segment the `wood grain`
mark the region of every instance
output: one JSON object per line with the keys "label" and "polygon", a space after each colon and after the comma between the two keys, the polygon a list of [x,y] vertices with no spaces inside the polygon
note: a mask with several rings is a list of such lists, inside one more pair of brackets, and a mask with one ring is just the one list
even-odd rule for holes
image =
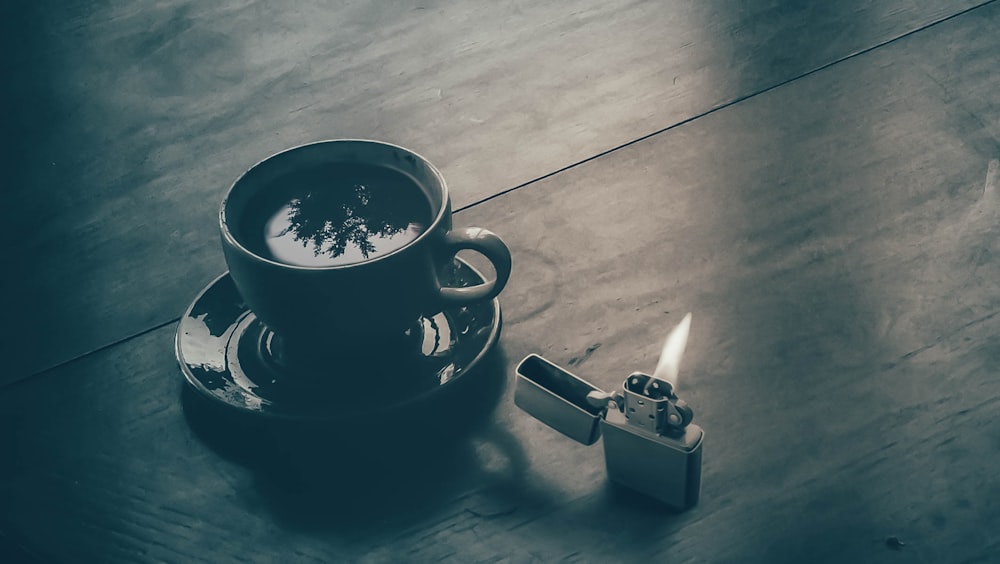
{"label": "wood grain", "polygon": [[[507,320],[498,357],[487,373],[504,375],[525,353],[538,352],[608,389],[634,369],[653,369],[664,332],[690,309],[695,318],[679,388],[706,432],[702,502],[690,512],[672,515],[633,493],[607,485],[600,449],[574,444],[513,407],[509,386],[469,395],[484,402],[470,428],[441,444],[421,442],[418,432],[361,446],[307,434],[287,443],[249,423],[226,421],[181,399],[182,382],[172,356],[172,327],[164,327],[4,389],[0,401],[0,526],[8,537],[58,561],[516,561],[987,562],[1000,548],[1000,485],[995,478],[1000,436],[994,421],[1000,390],[996,372],[1000,357],[995,164],[1000,152],[997,58],[1000,4],[994,4],[457,214],[458,225],[485,224],[504,234],[513,250],[516,272],[502,298]],[[885,542],[892,536],[905,543],[896,550]]]}
{"label": "wood grain", "polygon": [[255,161],[291,145],[329,137],[372,137],[414,148],[440,166],[453,187],[457,207],[477,201],[972,7],[976,1],[853,1],[812,5],[765,0],[733,6],[729,3],[692,1],[462,2],[296,3],[294,7],[249,1],[204,3],[179,0],[168,2],[11,2],[2,8],[9,137],[18,141],[3,155],[8,176],[2,202],[16,252],[8,264],[22,275],[2,282],[9,317],[0,336],[0,351],[9,362],[3,382],[33,373],[175,319],[195,293],[224,269],[215,229],[216,206],[228,184]]}

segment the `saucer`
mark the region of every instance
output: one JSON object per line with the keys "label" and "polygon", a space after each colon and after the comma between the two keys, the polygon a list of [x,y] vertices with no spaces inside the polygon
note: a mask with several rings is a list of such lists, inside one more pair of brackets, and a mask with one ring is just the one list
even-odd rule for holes
{"label": "saucer", "polygon": [[[382,350],[373,342],[366,357],[347,359],[336,353],[336,343],[332,343],[327,361],[293,369],[281,359],[281,339],[260,322],[247,307],[227,272],[210,283],[195,299],[179,322],[175,342],[176,356],[190,388],[212,403],[236,412],[281,420],[326,422],[395,411],[451,389],[456,382],[475,378],[475,370],[499,338],[502,313],[497,299],[469,306],[449,308],[438,314],[421,318],[405,333],[406,348]],[[443,285],[462,287],[483,283],[484,276],[463,260],[459,259],[441,275]]]}

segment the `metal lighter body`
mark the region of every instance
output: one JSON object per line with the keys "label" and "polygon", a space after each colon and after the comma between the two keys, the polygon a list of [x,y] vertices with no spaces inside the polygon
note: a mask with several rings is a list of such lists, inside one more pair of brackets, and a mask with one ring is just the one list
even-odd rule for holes
{"label": "metal lighter body", "polygon": [[538,355],[529,355],[518,365],[515,403],[523,410],[565,435],[583,444],[590,445],[603,435],[605,459],[609,479],[656,499],[675,509],[684,510],[696,504],[700,496],[703,432],[701,428],[690,423],[692,411],[674,396],[669,384],[653,380],[646,374],[634,373],[625,379],[622,392],[608,393]]}
{"label": "metal lighter body", "polygon": [[623,414],[614,409],[609,409],[605,418],[601,422],[606,465],[609,479],[660,500],[674,508],[685,509],[696,504],[700,495],[703,429],[691,423],[678,435],[671,436],[647,432],[629,423]]}

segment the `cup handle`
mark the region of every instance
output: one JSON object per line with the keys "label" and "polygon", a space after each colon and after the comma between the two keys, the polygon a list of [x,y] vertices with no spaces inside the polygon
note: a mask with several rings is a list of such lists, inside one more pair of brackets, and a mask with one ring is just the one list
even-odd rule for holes
{"label": "cup handle", "polygon": [[445,245],[452,254],[464,249],[474,250],[485,256],[492,264],[496,272],[496,279],[468,287],[440,287],[440,295],[444,303],[449,306],[461,306],[483,301],[496,297],[504,287],[510,276],[512,262],[509,249],[499,236],[486,229],[474,227],[449,231],[445,236]]}

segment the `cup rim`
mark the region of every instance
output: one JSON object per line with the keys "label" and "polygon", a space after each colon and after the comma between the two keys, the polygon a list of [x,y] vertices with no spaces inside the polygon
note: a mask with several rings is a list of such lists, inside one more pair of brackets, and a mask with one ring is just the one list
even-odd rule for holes
{"label": "cup rim", "polygon": [[[399,145],[377,140],[354,138],[334,138],[304,143],[290,147],[274,153],[256,162],[236,178],[228,188],[220,205],[218,217],[221,232],[225,242],[238,250],[244,255],[257,261],[281,268],[299,271],[325,271],[347,269],[379,262],[401,253],[425,239],[436,229],[443,219],[449,207],[450,197],[448,187],[442,174],[431,162],[420,154]],[[421,161],[427,168],[438,182],[441,192],[441,204],[432,222],[419,236],[402,247],[370,259],[355,263],[321,266],[308,266],[291,264],[270,259],[262,256],[243,245],[229,228],[226,217],[226,208],[231,195],[241,181],[262,165],[287,153],[318,145],[339,144],[354,143],[378,145],[402,151]]]}

